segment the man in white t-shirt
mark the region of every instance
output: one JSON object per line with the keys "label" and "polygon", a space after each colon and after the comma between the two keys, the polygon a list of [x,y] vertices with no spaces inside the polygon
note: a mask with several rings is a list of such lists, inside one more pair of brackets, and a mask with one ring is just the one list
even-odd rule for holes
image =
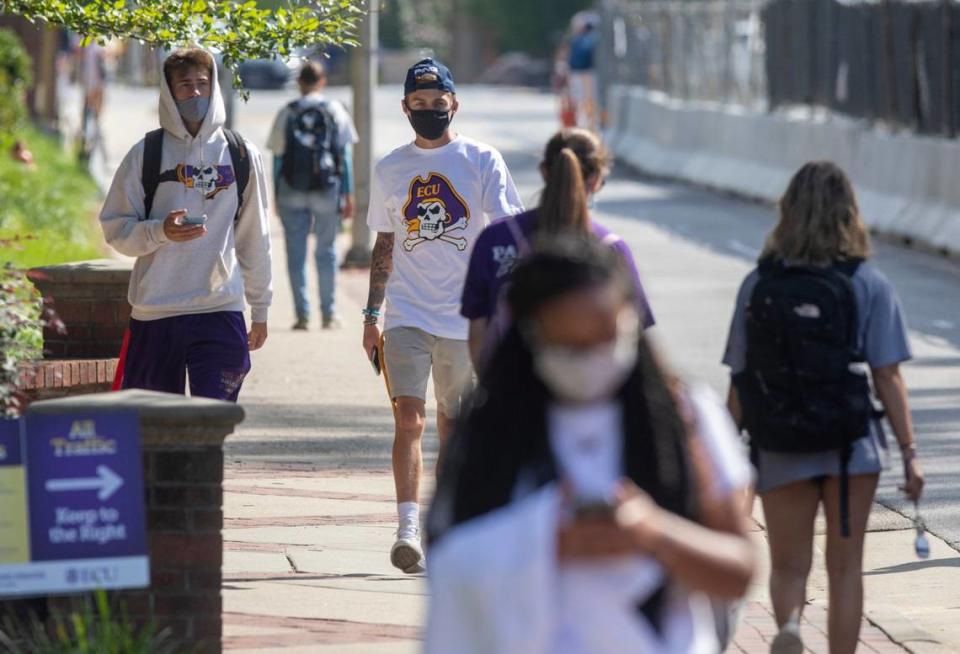
{"label": "man in white t-shirt", "polygon": [[[437,421],[441,454],[473,375],[467,343],[468,323],[458,312],[472,245],[489,220],[523,211],[520,197],[499,151],[451,131],[449,124],[459,107],[451,71],[433,59],[423,59],[407,71],[402,108],[417,135],[414,141],[395,150],[379,161],[374,170],[367,223],[377,234],[372,260],[369,296],[365,312],[363,346],[368,358],[381,357],[394,407],[395,423],[393,466],[398,505],[399,527],[391,555],[391,564],[409,574],[424,570],[419,531],[419,484],[422,466],[421,439],[424,428],[426,390],[432,369],[438,409]],[[384,298],[387,302],[383,337],[378,323]]]}

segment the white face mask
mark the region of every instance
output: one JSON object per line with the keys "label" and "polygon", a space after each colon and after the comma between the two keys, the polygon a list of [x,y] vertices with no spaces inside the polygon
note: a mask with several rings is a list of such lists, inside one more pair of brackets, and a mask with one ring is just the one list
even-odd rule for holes
{"label": "white face mask", "polygon": [[551,391],[562,401],[586,403],[610,398],[626,380],[636,363],[639,319],[635,312],[630,312],[618,321],[617,336],[613,341],[599,345],[585,351],[579,351],[557,346],[538,346],[534,352],[534,368],[538,375]]}

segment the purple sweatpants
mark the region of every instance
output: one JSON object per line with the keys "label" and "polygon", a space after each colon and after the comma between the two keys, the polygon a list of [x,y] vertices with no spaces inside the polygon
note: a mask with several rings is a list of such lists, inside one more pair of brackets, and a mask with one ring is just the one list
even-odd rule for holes
{"label": "purple sweatpants", "polygon": [[123,376],[123,388],[133,388],[183,394],[185,390],[185,373],[189,373],[190,395],[236,402],[244,377],[251,368],[244,318],[242,312],[215,312],[211,313],[178,316],[150,321],[130,320],[130,336]]}

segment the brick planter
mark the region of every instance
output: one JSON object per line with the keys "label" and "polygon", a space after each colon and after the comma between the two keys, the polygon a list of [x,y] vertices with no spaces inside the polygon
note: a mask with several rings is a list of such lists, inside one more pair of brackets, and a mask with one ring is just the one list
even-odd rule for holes
{"label": "brick planter", "polygon": [[109,259],[102,259],[31,269],[29,277],[42,295],[46,304],[54,309],[66,328],[66,334],[61,334],[49,327],[44,332],[44,359],[108,358],[116,356],[120,349],[124,331],[128,323],[131,309],[127,299],[128,286],[132,265],[128,262]]}
{"label": "brick planter", "polygon": [[51,399],[72,395],[106,392],[110,390],[117,366],[117,359],[104,359],[52,360],[33,362],[21,365],[21,379],[18,389],[28,401]]}
{"label": "brick planter", "polygon": [[132,618],[145,622],[152,619],[160,628],[170,628],[178,642],[177,651],[220,652],[222,634],[221,601],[222,559],[223,441],[244,418],[243,408],[231,403],[147,391],[130,390],[115,393],[76,396],[33,403],[28,413],[70,413],[103,410],[132,410],[138,412],[141,424],[149,550],[151,561],[151,587],[146,590],[117,592],[118,596],[125,601]]}

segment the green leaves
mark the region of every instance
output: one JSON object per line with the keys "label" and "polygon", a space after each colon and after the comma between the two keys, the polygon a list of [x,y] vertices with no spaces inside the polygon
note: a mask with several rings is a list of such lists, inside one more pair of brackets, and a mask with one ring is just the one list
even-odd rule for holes
{"label": "green leaves", "polygon": [[195,43],[221,52],[226,65],[232,69],[242,60],[287,56],[297,48],[332,45],[356,45],[352,38],[360,16],[362,0],[312,0],[308,3],[291,2],[281,9],[261,9],[255,0],[242,2],[225,0],[0,0],[0,10],[34,21],[40,20],[65,26],[90,39],[100,41],[114,37],[140,40],[147,44],[163,48],[173,48]]}
{"label": "green leaves", "polygon": [[25,92],[32,82],[32,64],[18,37],[9,30],[3,29],[0,32],[0,147],[9,147],[9,137],[23,122],[26,116]]}

